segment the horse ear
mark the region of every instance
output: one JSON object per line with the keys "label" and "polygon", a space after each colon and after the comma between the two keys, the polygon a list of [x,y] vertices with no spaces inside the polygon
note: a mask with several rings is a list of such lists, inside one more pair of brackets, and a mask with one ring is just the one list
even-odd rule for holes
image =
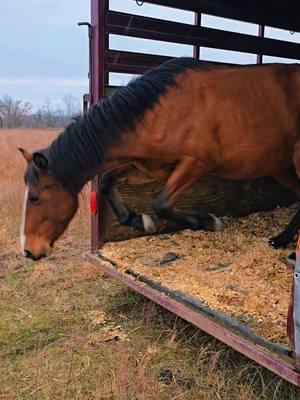
{"label": "horse ear", "polygon": [[34,154],[33,152],[33,157],[32,159],[34,164],[39,170],[46,171],[48,170],[48,166],[49,164],[47,159],[42,153],[36,152]]}
{"label": "horse ear", "polygon": [[32,161],[33,157],[32,153],[29,152],[23,148],[18,148],[18,149],[21,153],[25,159],[28,163]]}

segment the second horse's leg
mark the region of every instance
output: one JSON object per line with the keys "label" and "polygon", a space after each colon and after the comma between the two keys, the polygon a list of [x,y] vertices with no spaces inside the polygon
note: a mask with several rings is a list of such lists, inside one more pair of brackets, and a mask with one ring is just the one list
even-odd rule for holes
{"label": "second horse's leg", "polygon": [[196,184],[202,176],[208,173],[208,168],[205,163],[202,163],[189,157],[184,157],[177,165],[167,180],[164,190],[154,202],[154,208],[156,213],[159,218],[173,221],[182,228],[199,229],[215,231],[220,230],[222,226],[221,222],[218,218],[211,214],[188,215],[177,212],[173,207],[176,201],[180,195],[186,192]]}
{"label": "second horse's leg", "polygon": [[[293,217],[287,226],[281,233],[274,237],[269,240],[270,245],[275,248],[286,247],[289,243],[293,241],[298,230],[300,226],[300,208]],[[273,177],[279,182],[293,193],[294,193],[296,198],[300,200],[300,183],[299,179],[296,174],[294,167],[289,167],[275,175]]]}

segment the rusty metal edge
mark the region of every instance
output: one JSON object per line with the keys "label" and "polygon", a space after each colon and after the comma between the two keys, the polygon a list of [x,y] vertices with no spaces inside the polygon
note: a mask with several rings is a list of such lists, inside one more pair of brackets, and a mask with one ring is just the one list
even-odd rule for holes
{"label": "rusty metal edge", "polygon": [[153,289],[157,290],[157,291],[166,295],[193,310],[202,314],[215,322],[224,328],[228,329],[240,337],[240,336],[251,342],[255,345],[275,354],[279,357],[290,360],[292,352],[288,347],[275,343],[269,341],[260,336],[256,335],[250,328],[249,326],[244,323],[240,323],[237,319],[225,313],[214,310],[207,305],[191,296],[179,290],[172,290],[167,287],[148,277],[137,273],[131,269],[126,269],[124,273],[131,275],[140,282],[145,283]]}
{"label": "rusty metal edge", "polygon": [[86,259],[104,273],[116,279],[136,292],[141,294],[151,300],[160,305],[169,311],[180,317],[239,352],[293,384],[300,387],[300,372],[296,371],[292,363],[292,358],[290,363],[278,357],[275,353],[271,353],[262,347],[257,346],[245,339],[237,335],[201,314],[190,309],[186,306],[177,301],[172,299],[156,290],[118,271],[111,265],[102,261],[95,255],[91,254],[87,254]]}

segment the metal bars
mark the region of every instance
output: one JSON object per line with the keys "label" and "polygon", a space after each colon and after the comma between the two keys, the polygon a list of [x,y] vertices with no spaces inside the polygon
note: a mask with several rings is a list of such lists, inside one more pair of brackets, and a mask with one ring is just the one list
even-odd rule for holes
{"label": "metal bars", "polygon": [[107,26],[107,33],[162,41],[197,46],[202,46],[221,49],[273,56],[300,59],[300,45],[296,43],[288,42],[245,34],[198,26],[140,16],[133,16],[129,14],[112,11],[108,11],[106,20]]}
{"label": "metal bars", "polygon": [[195,0],[145,0],[144,3],[151,3],[156,5],[167,6],[194,12],[200,12],[206,14],[262,25],[283,29],[295,31],[300,31],[300,2],[296,0],[288,0],[283,2],[282,0]]}
{"label": "metal bars", "polygon": [[[259,25],[258,30],[258,37],[263,38],[264,38],[265,30],[265,26],[263,25]],[[259,53],[261,54],[257,54],[257,64],[262,64],[263,62],[263,54]]]}

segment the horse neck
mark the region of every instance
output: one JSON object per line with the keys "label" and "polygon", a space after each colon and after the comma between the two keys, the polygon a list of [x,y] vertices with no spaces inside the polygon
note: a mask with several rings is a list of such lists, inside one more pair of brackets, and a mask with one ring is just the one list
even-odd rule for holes
{"label": "horse neck", "polygon": [[[95,129],[92,129],[87,120],[70,124],[65,130],[51,145],[45,152],[49,159],[51,171],[64,186],[70,190],[72,194],[77,195],[81,190],[85,184],[95,176],[103,171],[104,162],[104,158],[109,149],[109,143],[104,144],[101,138],[97,141],[97,133]],[[102,132],[98,132],[99,137]]]}

